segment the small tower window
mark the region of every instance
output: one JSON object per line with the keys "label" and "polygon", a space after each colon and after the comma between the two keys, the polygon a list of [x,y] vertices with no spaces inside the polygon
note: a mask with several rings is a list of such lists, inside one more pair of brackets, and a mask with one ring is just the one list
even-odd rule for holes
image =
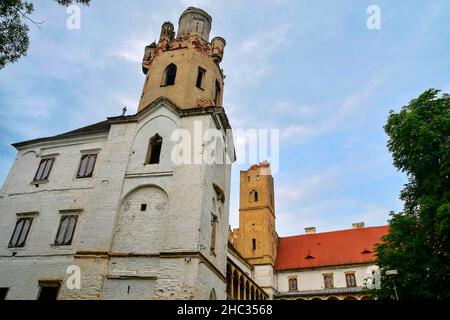
{"label": "small tower window", "polygon": [[145,164],[157,164],[160,162],[160,158],[163,139],[159,134],[156,134],[155,136],[150,139],[149,146],[147,154],[147,156]]}
{"label": "small tower window", "polygon": [[216,79],[215,86],[215,97],[214,102],[215,100],[215,104],[217,107],[220,103],[221,91],[221,87],[218,81]]}
{"label": "small tower window", "polygon": [[252,250],[255,251],[256,249],[256,239],[252,239]]}
{"label": "small tower window", "polygon": [[198,74],[196,83],[196,87],[200,89],[204,89],[202,88],[202,84],[206,70],[200,67],[198,69]]}
{"label": "small tower window", "polygon": [[258,192],[256,191],[254,191],[254,202],[258,202],[259,198],[258,200]]}
{"label": "small tower window", "polygon": [[215,254],[216,245],[217,229],[218,217],[212,213],[211,216],[212,216],[211,221],[212,230],[211,231],[210,250],[211,254]]}
{"label": "small tower window", "polygon": [[163,86],[171,86],[175,84],[175,81],[177,72],[177,68],[175,64],[170,64],[166,69],[165,76],[163,84]]}

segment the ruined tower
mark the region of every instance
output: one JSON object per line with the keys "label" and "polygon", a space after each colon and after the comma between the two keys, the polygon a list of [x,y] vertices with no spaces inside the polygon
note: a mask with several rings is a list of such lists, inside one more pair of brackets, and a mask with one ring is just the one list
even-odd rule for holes
{"label": "ruined tower", "polygon": [[222,106],[224,75],[220,67],[226,43],[222,37],[216,37],[209,41],[212,20],[211,16],[201,9],[190,7],[180,16],[178,31],[175,36],[173,23],[165,22],[162,27],[159,41],[146,47],[143,62],[143,71],[146,76],[138,111],[144,108],[157,98],[162,96],[167,98],[182,109],[211,106]]}

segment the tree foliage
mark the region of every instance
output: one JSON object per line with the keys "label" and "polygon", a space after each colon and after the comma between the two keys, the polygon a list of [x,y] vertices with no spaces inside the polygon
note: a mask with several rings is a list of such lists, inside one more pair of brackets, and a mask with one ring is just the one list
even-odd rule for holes
{"label": "tree foliage", "polygon": [[[391,112],[384,128],[389,138],[388,147],[393,156],[394,166],[408,175],[408,182],[399,196],[404,202],[403,212],[391,214],[389,233],[377,248],[377,262],[382,271],[381,276],[382,289],[376,293],[382,299],[390,299],[394,297],[394,282],[400,299],[450,299],[450,95],[444,94],[439,98],[439,90],[429,89],[401,109],[399,113]],[[398,276],[386,276],[386,270],[398,270]]]}
{"label": "tree foliage", "polygon": [[[0,69],[4,68],[6,64],[16,62],[21,57],[26,55],[29,45],[29,35],[28,37],[29,28],[28,24],[40,25],[40,23],[35,21],[30,17],[34,10],[33,2],[20,0],[0,0]],[[79,3],[85,5],[89,5],[90,0],[56,0],[56,2],[63,6],[68,6],[75,3]]]}

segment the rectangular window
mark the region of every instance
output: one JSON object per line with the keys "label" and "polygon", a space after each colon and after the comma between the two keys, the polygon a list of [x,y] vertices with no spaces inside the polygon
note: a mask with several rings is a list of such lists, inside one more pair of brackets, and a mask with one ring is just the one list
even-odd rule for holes
{"label": "rectangular window", "polygon": [[353,273],[347,273],[346,276],[346,281],[347,287],[356,287],[356,281],[355,274]]}
{"label": "rectangular window", "polygon": [[97,157],[97,154],[86,154],[88,155],[83,155],[81,158],[80,164],[77,175],[77,178],[88,178],[92,177]]}
{"label": "rectangular window", "polygon": [[60,283],[55,281],[56,282],[40,282],[40,289],[39,293],[38,298],[37,300],[42,301],[52,301],[57,300],[61,284]]}
{"label": "rectangular window", "polygon": [[72,244],[73,237],[75,230],[78,217],[77,215],[63,215],[61,218],[60,223],[55,241],[55,245],[58,246],[67,246]]}
{"label": "rectangular window", "polygon": [[0,288],[0,301],[5,300],[9,290],[9,288]]}
{"label": "rectangular window", "polygon": [[55,158],[49,158],[45,159],[42,159],[39,165],[38,169],[34,178],[33,181],[42,181],[47,180],[51,171]]}
{"label": "rectangular window", "polygon": [[297,279],[296,278],[293,278],[289,279],[289,291],[297,291],[298,289],[297,283]]}
{"label": "rectangular window", "polygon": [[256,239],[252,239],[252,250],[256,250]]}
{"label": "rectangular window", "polygon": [[9,248],[19,248],[24,247],[28,236],[33,219],[34,218],[28,217],[26,218],[20,218],[17,220],[15,228],[9,243]]}
{"label": "rectangular window", "polygon": [[323,275],[324,281],[324,286],[326,289],[333,288],[334,286],[333,275],[331,274],[325,274]]}
{"label": "rectangular window", "polygon": [[215,100],[215,104],[217,107],[220,103],[221,91],[221,87],[218,81],[216,79],[215,88],[215,97],[214,102]]}
{"label": "rectangular window", "polygon": [[198,69],[198,74],[196,82],[196,87],[202,89],[202,84],[206,70],[200,67]]}

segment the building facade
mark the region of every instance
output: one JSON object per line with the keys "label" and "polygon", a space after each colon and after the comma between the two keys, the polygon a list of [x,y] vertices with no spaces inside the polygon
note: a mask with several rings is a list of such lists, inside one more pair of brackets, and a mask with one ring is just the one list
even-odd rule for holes
{"label": "building facade", "polygon": [[[212,19],[205,11],[190,7],[181,15],[177,34],[170,22],[163,23],[159,41],[146,47],[142,67],[146,76],[137,114],[110,117],[104,121],[63,134],[14,144],[18,154],[0,193],[0,288],[7,299],[226,299],[227,246],[231,163],[235,160],[231,128],[222,104],[224,76],[220,66],[226,41],[219,37],[209,40]],[[211,129],[222,138],[222,143],[211,147],[204,133]],[[205,156],[213,152],[224,161],[203,162]],[[192,149],[177,149],[180,138]],[[81,281],[76,283],[77,273]]]}
{"label": "building facade", "polygon": [[[253,268],[253,280],[264,290],[270,299],[323,300],[361,300],[370,299],[366,289],[379,285],[379,269],[375,264],[374,247],[388,231],[387,226],[365,228],[364,223],[355,223],[351,229],[331,232],[317,233],[315,227],[305,228],[305,234],[291,237],[279,237],[275,226],[276,216],[273,178],[270,173],[270,164],[265,162],[240,172],[240,191],[239,228],[229,231],[229,242]],[[230,284],[236,281],[231,273]],[[236,294],[231,294],[231,298],[236,298]]]}

